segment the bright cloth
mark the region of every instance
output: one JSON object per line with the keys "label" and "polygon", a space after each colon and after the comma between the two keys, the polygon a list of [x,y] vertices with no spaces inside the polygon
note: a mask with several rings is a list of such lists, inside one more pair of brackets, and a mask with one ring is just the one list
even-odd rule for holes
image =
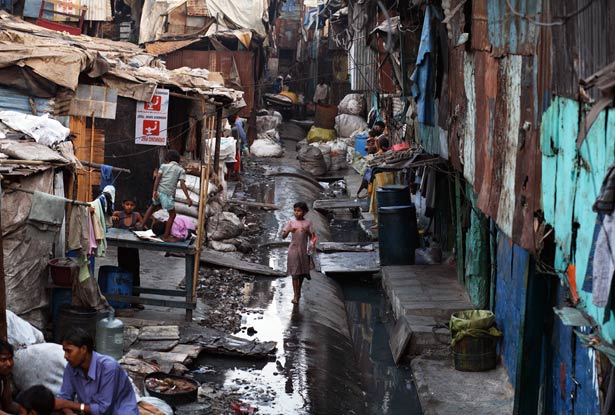
{"label": "bright cloth", "polygon": [[196,228],[192,219],[186,216],[182,215],[177,215],[174,220],[171,230],[171,236],[180,239],[185,240],[188,238],[190,231],[195,231]]}

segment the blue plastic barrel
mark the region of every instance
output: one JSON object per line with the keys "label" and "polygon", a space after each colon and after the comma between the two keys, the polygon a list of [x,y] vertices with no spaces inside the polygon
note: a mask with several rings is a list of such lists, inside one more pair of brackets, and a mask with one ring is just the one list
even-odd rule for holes
{"label": "blue plastic barrel", "polygon": [[366,133],[360,133],[355,136],[355,150],[361,154],[363,157],[367,154],[365,150],[368,134]]}
{"label": "blue plastic barrel", "polygon": [[[127,272],[120,268],[115,266],[101,266],[99,270],[98,281],[102,294],[112,294],[128,296],[132,296],[133,282],[133,277],[132,273]],[[132,305],[130,303],[114,301],[109,301],[109,304],[116,309],[128,308]]]}
{"label": "blue plastic barrel", "polygon": [[379,187],[376,191],[376,199],[378,207],[403,206],[407,206],[411,205],[411,200],[410,196],[409,187],[405,185],[385,185],[387,186]]}
{"label": "blue plastic barrel", "polygon": [[412,205],[403,206],[383,207],[378,208],[378,233],[380,264],[381,266],[400,265],[413,265],[415,262],[415,250],[418,246],[418,232],[416,214],[416,208]]}

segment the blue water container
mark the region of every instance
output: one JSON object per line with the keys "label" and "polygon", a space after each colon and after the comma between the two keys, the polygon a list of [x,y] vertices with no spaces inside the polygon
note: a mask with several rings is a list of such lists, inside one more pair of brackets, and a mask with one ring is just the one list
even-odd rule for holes
{"label": "blue water container", "polygon": [[[98,281],[101,291],[104,295],[112,294],[128,296],[132,296],[133,281],[133,277],[132,273],[127,272],[120,268],[115,266],[101,266],[99,270]],[[109,304],[116,309],[128,308],[132,305],[130,303],[114,301],[109,301]]]}
{"label": "blue water container", "polygon": [[416,208],[412,205],[402,206],[382,207],[378,208],[378,230],[380,266],[403,265],[414,265],[415,261],[415,251],[418,246],[418,234],[417,227]]}
{"label": "blue water container", "polygon": [[365,150],[368,134],[366,133],[360,133],[355,136],[355,150],[361,154],[362,156],[366,156],[367,152]]}

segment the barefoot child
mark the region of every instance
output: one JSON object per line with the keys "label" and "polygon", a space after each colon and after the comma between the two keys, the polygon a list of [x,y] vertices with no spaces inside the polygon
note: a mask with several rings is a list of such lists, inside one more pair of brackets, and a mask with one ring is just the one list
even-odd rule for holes
{"label": "barefoot child", "polygon": [[292,235],[291,242],[288,250],[287,267],[287,275],[292,275],[294,297],[292,301],[293,304],[298,304],[301,294],[301,289],[304,278],[310,279],[309,275],[312,264],[307,252],[308,242],[314,234],[314,228],[312,222],[304,217],[309,210],[305,202],[299,202],[294,205],[294,214],[295,218],[290,220],[285,226],[283,230],[282,237],[284,240],[290,232]]}
{"label": "barefoot child", "polygon": [[192,201],[185,183],[186,174],[184,169],[179,165],[180,157],[179,153],[174,150],[170,150],[167,154],[166,159],[167,163],[161,165],[155,180],[153,191],[152,205],[148,209],[143,219],[144,226],[153,212],[158,210],[162,207],[168,211],[169,215],[164,234],[162,238],[165,241],[171,241],[170,234],[176,214],[174,197],[178,181],[186,197],[188,206],[192,206]]}

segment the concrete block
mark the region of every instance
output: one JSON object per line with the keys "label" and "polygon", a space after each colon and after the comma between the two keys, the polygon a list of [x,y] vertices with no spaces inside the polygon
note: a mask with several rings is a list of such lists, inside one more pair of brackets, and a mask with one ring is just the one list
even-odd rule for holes
{"label": "concrete block", "polygon": [[420,401],[425,415],[475,414],[492,415],[511,414],[513,410],[514,398],[514,391],[504,368],[500,365],[495,370],[483,372],[461,372],[454,369],[452,359],[430,359],[426,357],[418,357],[412,360],[411,365]]}

